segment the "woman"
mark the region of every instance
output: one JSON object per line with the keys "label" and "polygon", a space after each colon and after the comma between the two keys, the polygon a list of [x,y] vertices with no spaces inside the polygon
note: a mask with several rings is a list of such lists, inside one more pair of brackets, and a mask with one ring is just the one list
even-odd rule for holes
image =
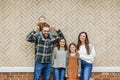
{"label": "woman", "polygon": [[59,39],[58,43],[59,42],[57,47],[54,48],[52,58],[52,65],[54,69],[54,80],[64,80],[65,76],[66,63],[67,49],[67,44],[65,39],[63,38]]}
{"label": "woman", "polygon": [[79,51],[81,62],[81,75],[80,80],[90,80],[90,78],[92,70],[93,65],[92,65],[95,55],[95,50],[93,44],[90,44],[89,41],[88,36],[86,32],[81,32],[78,37],[77,49],[79,50],[78,53]]}

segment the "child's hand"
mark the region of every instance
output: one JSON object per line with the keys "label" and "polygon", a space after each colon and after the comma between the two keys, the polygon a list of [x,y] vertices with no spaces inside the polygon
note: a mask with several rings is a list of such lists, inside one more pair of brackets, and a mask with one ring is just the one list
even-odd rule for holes
{"label": "child's hand", "polygon": [[67,77],[67,74],[65,74],[65,77]]}
{"label": "child's hand", "polygon": [[58,30],[57,26],[52,26],[50,27],[56,31],[58,31]]}
{"label": "child's hand", "polygon": [[39,26],[35,26],[34,29],[35,32],[39,31]]}
{"label": "child's hand", "polygon": [[78,77],[80,77],[80,74],[78,74]]}

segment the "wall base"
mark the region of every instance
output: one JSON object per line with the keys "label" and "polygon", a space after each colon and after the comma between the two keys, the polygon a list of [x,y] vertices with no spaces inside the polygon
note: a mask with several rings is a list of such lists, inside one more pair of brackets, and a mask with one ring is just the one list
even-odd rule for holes
{"label": "wall base", "polygon": [[[1,72],[0,75],[0,80],[33,80],[33,72]],[[93,72],[91,78],[91,80],[120,80],[120,72],[113,72],[109,73],[109,72],[106,73],[102,72],[104,73],[100,72]],[[51,75],[51,80],[53,80],[53,75]],[[41,80],[42,80],[42,79],[41,78]]]}

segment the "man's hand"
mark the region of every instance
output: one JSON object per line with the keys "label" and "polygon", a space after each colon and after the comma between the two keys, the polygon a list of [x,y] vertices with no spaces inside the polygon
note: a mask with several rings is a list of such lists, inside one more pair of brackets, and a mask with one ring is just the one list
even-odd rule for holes
{"label": "man's hand", "polygon": [[58,31],[58,30],[57,26],[52,26],[50,27],[56,31]]}

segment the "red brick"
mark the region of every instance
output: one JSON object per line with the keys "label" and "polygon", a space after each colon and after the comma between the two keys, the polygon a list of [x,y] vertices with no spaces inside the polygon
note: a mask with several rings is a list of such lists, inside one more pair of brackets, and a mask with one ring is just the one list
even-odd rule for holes
{"label": "red brick", "polygon": [[0,80],[2,78],[6,78],[6,76],[2,75],[0,75]]}
{"label": "red brick", "polygon": [[114,77],[114,75],[107,75],[108,78],[110,78]]}
{"label": "red brick", "polygon": [[6,72],[8,73],[5,72],[0,75],[10,75],[10,73]]}
{"label": "red brick", "polygon": [[103,80],[110,80],[110,78],[103,78]]}
{"label": "red brick", "polygon": [[14,75],[8,75],[7,78],[14,78]]}
{"label": "red brick", "polygon": [[20,75],[15,75],[15,78],[22,78],[22,76]]}
{"label": "red brick", "polygon": [[20,74],[17,72],[11,72],[10,75],[15,75],[13,76],[18,75]]}
{"label": "red brick", "polygon": [[[33,74],[34,76],[33,72],[12,72],[10,73],[6,72],[8,73],[3,72],[5,73],[0,73],[0,80],[33,80]],[[116,72],[111,73],[107,73],[97,72],[93,72],[91,76],[92,79],[93,77],[93,80],[120,80],[120,73],[114,73]],[[51,80],[53,79],[53,73],[51,76]]]}
{"label": "red brick", "polygon": [[102,78],[94,78],[94,80],[102,80]]}

